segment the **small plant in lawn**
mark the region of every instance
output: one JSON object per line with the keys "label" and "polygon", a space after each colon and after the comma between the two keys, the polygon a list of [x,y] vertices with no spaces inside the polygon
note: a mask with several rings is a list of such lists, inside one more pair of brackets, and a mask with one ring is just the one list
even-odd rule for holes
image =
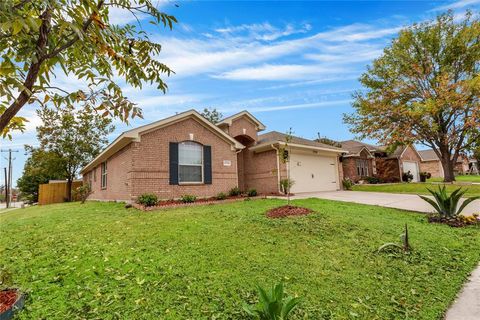
{"label": "small plant in lawn", "polygon": [[404,172],[402,175],[402,181],[405,182],[410,183],[413,179],[414,178],[412,173],[410,172],[412,171],[407,171],[409,172]]}
{"label": "small plant in lawn", "polygon": [[411,250],[411,248],[409,240],[408,228],[407,224],[405,224],[405,228],[403,233],[400,236],[400,238],[401,244],[395,243],[386,243],[380,247],[379,247],[377,251],[378,253],[391,250],[392,249],[398,249],[404,252],[405,253],[409,253]]}
{"label": "small plant in lawn", "polygon": [[227,194],[223,192],[221,192],[217,194],[216,199],[219,200],[225,200],[227,198]]}
{"label": "small plant in lawn", "polygon": [[480,196],[477,196],[466,198],[460,206],[458,206],[462,197],[467,191],[467,189],[463,190],[459,188],[455,190],[450,194],[447,193],[445,186],[439,186],[437,191],[432,190],[428,188],[426,189],[434,196],[434,200],[431,199],[425,196],[419,195],[420,199],[421,198],[433,206],[433,207],[437,212],[439,218],[444,222],[448,222],[448,220],[458,220],[460,214],[466,206],[475,200],[480,198]]}
{"label": "small plant in lawn", "polygon": [[298,297],[287,296],[284,291],[283,283],[280,283],[273,286],[269,291],[259,286],[258,285],[259,301],[256,305],[248,305],[244,303],[243,308],[247,314],[254,318],[262,320],[288,320],[292,311],[299,303],[301,299]]}
{"label": "small plant in lawn", "polygon": [[283,193],[287,195],[290,193],[290,190],[293,185],[294,185],[294,181],[290,179],[286,178],[288,179],[281,179],[280,182],[280,188]]}
{"label": "small plant in lawn", "polygon": [[253,197],[257,196],[257,190],[253,188],[252,188],[248,190],[247,193],[248,197]]}
{"label": "small plant in lawn", "polygon": [[75,189],[75,196],[79,201],[80,199],[81,204],[84,204],[88,197],[92,192],[91,187],[89,183],[87,183]]}
{"label": "small plant in lawn", "polygon": [[241,191],[239,187],[233,187],[233,188],[229,190],[229,196],[237,196],[241,195]]}
{"label": "small plant in lawn", "polygon": [[346,178],[342,180],[342,183],[345,190],[352,190],[353,185],[354,187],[354,183],[350,178]]}
{"label": "small plant in lawn", "polygon": [[194,195],[185,194],[180,197],[180,200],[184,203],[192,203],[196,201],[197,197]]}
{"label": "small plant in lawn", "polygon": [[158,202],[158,197],[154,194],[150,193],[146,193],[141,195],[140,195],[137,200],[137,204],[138,203],[146,207],[155,206]]}

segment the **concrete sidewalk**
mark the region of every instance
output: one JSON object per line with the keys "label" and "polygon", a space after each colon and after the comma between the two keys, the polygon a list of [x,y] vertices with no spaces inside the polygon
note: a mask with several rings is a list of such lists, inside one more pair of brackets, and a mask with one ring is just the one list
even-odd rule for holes
{"label": "concrete sidewalk", "polygon": [[[301,193],[292,196],[292,199],[319,198],[324,199],[356,203],[373,205],[427,213],[434,212],[433,207],[422,199],[417,195],[409,194],[400,194],[376,192],[352,191],[329,191],[327,192]],[[480,200],[476,200],[467,206],[462,213],[467,214],[480,213]]]}

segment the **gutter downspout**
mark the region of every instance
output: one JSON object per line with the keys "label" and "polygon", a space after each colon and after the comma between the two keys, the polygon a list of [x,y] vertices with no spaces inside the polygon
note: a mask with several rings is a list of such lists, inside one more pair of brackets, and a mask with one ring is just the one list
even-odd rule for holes
{"label": "gutter downspout", "polygon": [[281,193],[280,186],[280,179],[281,181],[280,172],[279,154],[279,150],[280,149],[276,148],[272,143],[271,146],[276,152],[277,171],[277,190],[279,193],[279,194]]}
{"label": "gutter downspout", "polygon": [[[235,161],[236,167],[237,185],[238,188],[239,186],[239,179],[238,162],[238,154],[242,151],[244,150],[242,149],[239,150],[235,152],[236,157]],[[244,166],[245,168],[245,164],[243,164]]]}

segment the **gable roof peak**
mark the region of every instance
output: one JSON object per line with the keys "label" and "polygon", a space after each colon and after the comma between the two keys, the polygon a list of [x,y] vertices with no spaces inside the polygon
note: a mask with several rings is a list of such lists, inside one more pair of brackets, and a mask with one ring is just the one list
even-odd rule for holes
{"label": "gable roof peak", "polygon": [[261,122],[248,111],[247,110],[243,110],[239,112],[223,119],[219,122],[218,121],[217,126],[226,125],[230,126],[232,123],[232,121],[243,116],[245,116],[257,126],[257,131],[262,131],[266,129],[265,125]]}

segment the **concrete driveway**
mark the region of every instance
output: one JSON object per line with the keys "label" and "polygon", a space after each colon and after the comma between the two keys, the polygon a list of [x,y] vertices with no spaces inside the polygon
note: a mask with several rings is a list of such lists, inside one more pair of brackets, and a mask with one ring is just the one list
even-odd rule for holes
{"label": "concrete driveway", "polygon": [[[327,192],[301,193],[292,197],[292,199],[317,198],[340,201],[374,205],[393,208],[429,213],[434,211],[433,207],[416,195],[408,194],[400,194],[376,192],[352,191],[331,191]],[[465,214],[480,213],[480,200],[476,200],[467,206],[462,213]]]}

